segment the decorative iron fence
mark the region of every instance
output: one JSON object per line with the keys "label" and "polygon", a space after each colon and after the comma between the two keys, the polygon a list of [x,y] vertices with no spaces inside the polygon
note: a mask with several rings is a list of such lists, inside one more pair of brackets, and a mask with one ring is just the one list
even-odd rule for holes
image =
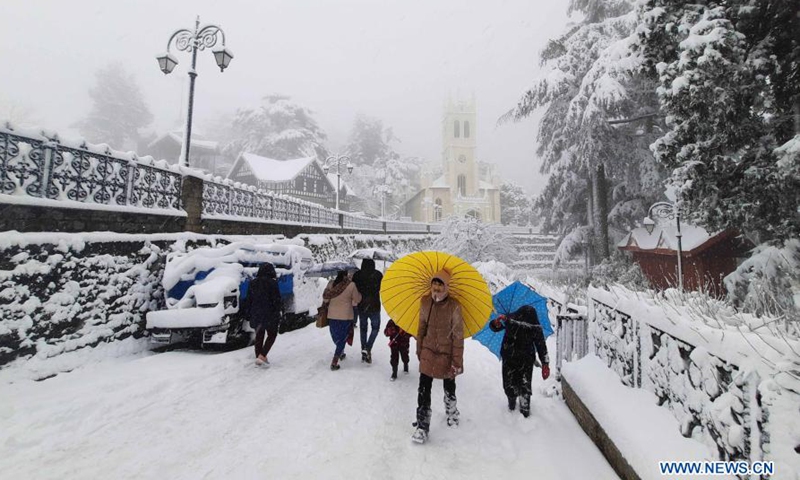
{"label": "decorative iron fence", "polygon": [[18,197],[32,197],[50,200],[59,200],[120,207],[129,207],[176,211],[181,209],[182,176],[178,171],[170,169],[166,165],[158,166],[149,161],[140,159],[136,155],[113,152],[107,147],[89,146],[85,142],[75,146],[62,144],[57,135],[21,133],[8,126],[0,127],[0,193]]}
{"label": "decorative iron fence", "polygon": [[203,180],[203,215],[207,217],[234,217],[263,220],[279,223],[299,223],[307,225],[317,225],[331,227],[339,226],[339,217],[337,213],[320,205],[280,196],[269,193],[251,186],[244,186],[225,180]]}

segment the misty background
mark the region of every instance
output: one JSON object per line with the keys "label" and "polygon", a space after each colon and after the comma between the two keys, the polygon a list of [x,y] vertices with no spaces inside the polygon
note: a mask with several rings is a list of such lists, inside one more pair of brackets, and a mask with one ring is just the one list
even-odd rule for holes
{"label": "misty background", "polygon": [[193,29],[196,14],[203,24],[214,23],[223,29],[234,58],[229,68],[221,74],[210,51],[199,52],[195,98],[194,131],[214,140],[213,121],[240,108],[256,108],[264,95],[279,93],[291,96],[293,101],[310,109],[326,134],[331,152],[344,147],[357,113],[380,118],[400,141],[393,146],[401,155],[422,157],[434,165],[441,162],[441,122],[443,103],[448,95],[467,97],[474,93],[478,107],[478,159],[496,163],[504,180],[520,184],[531,194],[539,193],[544,184],[534,149],[538,115],[516,124],[496,126],[497,118],[513,107],[539,70],[537,55],[548,39],[562,32],[567,21],[567,0],[435,1],[314,0],[253,2],[171,1],[143,0],[125,3],[90,0],[66,1],[5,1],[0,8],[0,54],[4,67],[0,82],[0,117],[24,122],[66,135],[78,135],[74,124],[86,116],[91,106],[88,90],[95,83],[95,72],[115,61],[132,73],[155,120],[148,128],[157,135],[181,127],[185,113],[190,54],[172,50],[180,65],[167,77],[158,68],[155,56],[165,51],[168,37],[179,28]]}

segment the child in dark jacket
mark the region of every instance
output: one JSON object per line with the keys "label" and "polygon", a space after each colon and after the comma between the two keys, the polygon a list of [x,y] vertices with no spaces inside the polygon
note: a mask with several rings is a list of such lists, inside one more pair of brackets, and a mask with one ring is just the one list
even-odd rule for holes
{"label": "child in dark jacket", "polygon": [[526,304],[509,316],[501,315],[490,323],[490,330],[497,332],[506,330],[501,348],[503,387],[508,399],[508,410],[514,410],[516,406],[516,401],[519,396],[521,414],[527,418],[530,414],[531,380],[535,358],[537,353],[542,366],[542,378],[546,380],[549,376],[549,358],[544,335],[535,308]]}
{"label": "child in dark jacket", "polygon": [[405,373],[409,373],[409,348],[410,334],[406,332],[393,322],[394,321],[390,319],[384,330],[384,334],[390,339],[389,344],[391,351],[390,363],[392,367],[392,372],[391,381],[397,380],[398,357],[402,357]]}

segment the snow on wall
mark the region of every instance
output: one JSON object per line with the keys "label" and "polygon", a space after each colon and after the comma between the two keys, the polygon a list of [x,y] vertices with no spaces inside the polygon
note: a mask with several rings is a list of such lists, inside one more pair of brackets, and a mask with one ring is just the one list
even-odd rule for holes
{"label": "snow on wall", "polygon": [[[133,340],[143,337],[146,311],[164,309],[163,272],[167,254],[171,252],[185,252],[201,246],[215,246],[243,240],[302,246],[307,243],[317,261],[344,258],[356,249],[374,247],[387,249],[399,254],[429,248],[431,237],[423,235],[308,235],[291,239],[280,236],[225,236],[188,233],[166,234],[121,234],[109,232],[97,232],[77,234],[51,233],[22,233],[0,232],[0,369],[17,368],[22,363],[39,372],[50,374],[73,368],[88,355],[70,355],[71,361],[52,361],[64,354],[129,338]],[[297,299],[315,313],[325,281],[319,283],[316,294]],[[147,342],[131,341],[123,351],[148,349]]]}
{"label": "snow on wall", "polygon": [[31,244],[3,245],[0,263],[0,367],[19,358],[35,358],[42,360],[68,352],[106,342],[141,336],[144,312],[157,306],[163,297],[160,286],[163,244],[147,241],[85,243],[73,238],[53,243]]}
{"label": "snow on wall", "polygon": [[800,471],[800,460],[793,449],[800,444],[800,381],[797,377],[797,354],[800,350],[798,342],[774,336],[750,327],[761,320],[746,318],[737,326],[709,318],[699,321],[697,311],[677,301],[660,302],[654,294],[630,291],[620,288],[602,290],[589,287],[589,341],[596,355],[618,374],[625,385],[646,389],[655,394],[659,405],[667,407],[680,423],[683,436],[697,439],[710,447],[724,460],[774,460],[778,471]]}

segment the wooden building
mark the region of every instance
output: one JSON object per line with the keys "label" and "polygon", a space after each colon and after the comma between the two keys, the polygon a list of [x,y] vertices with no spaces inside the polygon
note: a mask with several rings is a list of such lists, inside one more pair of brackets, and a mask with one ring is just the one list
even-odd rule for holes
{"label": "wooden building", "polygon": [[[710,234],[703,228],[681,224],[682,238],[682,265],[684,290],[703,291],[718,297],[726,294],[723,278],[735,270],[742,259],[746,257],[753,245],[733,229]],[[649,234],[644,227],[634,229],[617,245],[620,250],[630,252],[648,280],[654,288],[661,289],[677,287],[677,228],[673,226],[657,226]]]}
{"label": "wooden building", "polygon": [[[189,163],[189,167],[202,169],[211,173],[224,176],[227,172],[230,161],[226,163],[220,149],[218,142],[204,139],[200,135],[192,134]],[[179,163],[183,142],[183,132],[174,131],[162,135],[154,140],[147,147],[145,153],[152,156],[157,160],[164,159],[171,162]]]}
{"label": "wooden building", "polygon": [[[324,171],[314,157],[309,157],[286,160],[277,160],[248,153],[242,153],[237,158],[227,176],[229,179],[258,187],[265,190],[298,198],[323,205],[330,208],[335,208],[336,176],[332,174],[325,175]],[[352,192],[342,179],[340,187],[340,209],[347,211],[349,208]]]}

